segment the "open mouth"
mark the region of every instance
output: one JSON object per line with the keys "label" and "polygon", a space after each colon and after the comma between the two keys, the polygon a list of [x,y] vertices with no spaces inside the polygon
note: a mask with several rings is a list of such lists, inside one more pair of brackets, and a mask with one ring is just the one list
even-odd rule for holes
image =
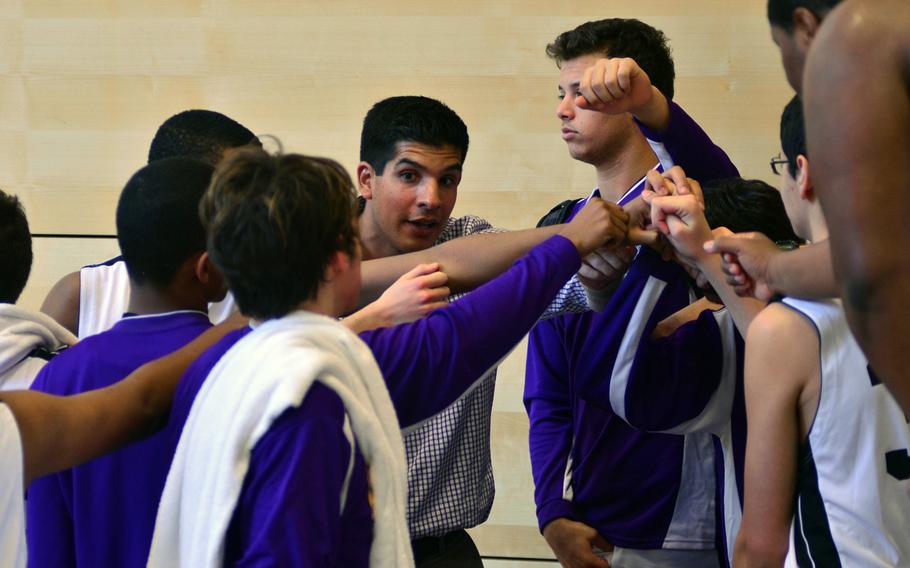
{"label": "open mouth", "polygon": [[439,225],[438,221],[432,220],[427,220],[418,219],[414,220],[408,220],[407,223],[413,227],[419,230],[424,231],[430,231],[435,229]]}

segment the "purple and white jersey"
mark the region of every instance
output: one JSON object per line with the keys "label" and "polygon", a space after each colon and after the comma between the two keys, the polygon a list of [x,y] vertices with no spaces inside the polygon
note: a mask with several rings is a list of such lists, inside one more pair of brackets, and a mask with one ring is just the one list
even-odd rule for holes
{"label": "purple and white jersey", "polygon": [[[104,566],[141,567],[146,563],[159,500],[170,462],[162,458],[169,451],[166,436],[162,432],[78,467],[38,479],[31,484],[28,492],[26,521],[30,566]],[[33,384],[31,389],[59,395],[69,395],[105,387],[117,382],[142,365],[176,350],[188,343],[211,326],[207,314],[195,311],[180,311],[146,316],[127,316],[106,332],[84,339],[58,356],[43,368]]]}
{"label": "purple and white jersey", "polygon": [[[711,549],[714,544],[714,515],[713,450],[708,436],[682,436],[642,433],[629,427],[607,407],[591,405],[578,396],[576,379],[591,359],[599,361],[599,375],[606,379],[602,362],[615,360],[625,350],[636,348],[621,341],[627,322],[634,315],[634,306],[623,300],[623,292],[648,275],[651,259],[657,258],[653,251],[642,249],[604,312],[567,315],[540,322],[530,335],[524,400],[531,421],[530,446],[540,529],[556,518],[565,517],[589,524],[615,546],[642,549]],[[680,267],[657,260],[674,274],[672,292],[654,313],[665,318],[690,302],[688,279]],[[644,186],[644,177],[622,197],[621,205],[637,197]],[[584,203],[575,204],[574,216]]]}
{"label": "purple and white jersey", "polygon": [[[286,411],[255,446],[238,503],[228,530],[225,560],[229,564],[266,557],[278,565],[366,566],[372,536],[371,512],[367,498],[367,468],[353,438],[345,434],[345,414],[340,398],[327,388],[313,386],[299,408]],[[403,429],[411,428],[439,413],[478,384],[489,368],[497,364],[533,325],[561,287],[580,266],[580,258],[569,240],[557,235],[540,244],[504,274],[462,298],[416,322],[365,332],[359,335],[371,348],[382,372]],[[179,384],[166,434],[169,439],[169,463],[197,393],[220,357],[249,331],[249,327],[230,333],[192,365]],[[524,293],[518,298],[513,290],[522,289]],[[502,316],[490,321],[490,312]],[[309,476],[318,463],[318,475]]]}
{"label": "purple and white jersey", "polygon": [[657,339],[651,337],[658,324],[667,314],[667,305],[677,305],[682,298],[677,266],[662,261],[653,254],[642,253],[635,261],[626,280],[612,298],[624,307],[615,311],[611,324],[622,331],[618,354],[599,352],[603,357],[587,357],[579,364],[575,374],[577,393],[586,403],[609,409],[633,427],[646,432],[681,434],[712,434],[714,438],[718,513],[717,540],[729,566],[742,515],[743,480],[746,428],[743,382],[743,343],[727,310],[704,310],[696,319],[682,325],[669,336]]}

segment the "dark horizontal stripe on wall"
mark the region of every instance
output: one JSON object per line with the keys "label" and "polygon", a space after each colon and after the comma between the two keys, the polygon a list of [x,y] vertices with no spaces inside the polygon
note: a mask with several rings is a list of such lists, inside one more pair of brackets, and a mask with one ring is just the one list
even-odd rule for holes
{"label": "dark horizontal stripe on wall", "polygon": [[558,564],[557,560],[550,558],[538,558],[520,557],[498,556],[490,556],[482,555],[481,558],[487,560],[502,560],[506,561],[529,562],[546,562],[553,563],[554,565]]}
{"label": "dark horizontal stripe on wall", "polygon": [[52,233],[33,233],[31,238],[63,238],[86,239],[116,239],[117,235],[86,234],[74,234]]}

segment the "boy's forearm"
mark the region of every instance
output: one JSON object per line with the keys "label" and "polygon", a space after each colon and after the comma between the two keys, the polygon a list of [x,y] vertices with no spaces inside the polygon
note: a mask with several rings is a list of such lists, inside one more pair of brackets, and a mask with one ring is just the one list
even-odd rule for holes
{"label": "boy's forearm", "polygon": [[440,269],[448,275],[447,284],[453,293],[466,292],[499,275],[534,247],[560,231],[561,224],[548,227],[496,233],[475,234],[457,238],[422,251],[363,262],[360,305],[364,306],[378,298],[397,278],[418,264],[425,263],[440,263]]}
{"label": "boy's forearm", "polygon": [[771,259],[769,266],[769,283],[771,288],[778,293],[787,296],[822,299],[837,297],[839,293],[834,275],[829,242],[825,240],[814,244],[808,245],[784,254],[778,254]]}

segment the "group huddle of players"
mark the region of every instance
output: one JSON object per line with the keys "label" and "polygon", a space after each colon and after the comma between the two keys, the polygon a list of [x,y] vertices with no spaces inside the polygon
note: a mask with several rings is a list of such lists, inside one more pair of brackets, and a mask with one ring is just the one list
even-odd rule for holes
{"label": "group huddle of players", "polygon": [[[495,367],[530,332],[524,391],[539,529],[561,564],[568,567],[731,566],[910,566],[910,433],[906,374],[893,364],[894,346],[867,326],[904,309],[879,290],[874,269],[897,253],[869,243],[867,259],[843,258],[843,232],[860,231],[870,213],[856,193],[876,183],[868,163],[908,164],[910,12],[900,1],[768,0],[768,17],[795,95],[780,115],[781,153],[770,161],[780,188],[743,178],[725,153],[674,100],[674,65],[664,33],[635,19],[599,19],[562,33],[545,50],[558,68],[558,120],[571,157],[594,167],[597,185],[590,195],[554,206],[534,230],[502,231],[477,216],[451,217],[468,148],[468,128],[452,108],[424,96],[398,96],[378,101],[365,116],[355,178],[330,158],[267,152],[251,130],[218,112],[192,109],[170,117],[155,132],[146,164],[124,186],[116,209],[119,257],[64,276],[36,313],[14,306],[27,281],[33,255],[26,216],[17,199],[0,191],[0,564],[9,566],[483,566],[467,529],[487,520],[494,494],[489,442]],[[887,125],[866,109],[880,92],[869,86],[847,111],[832,92],[862,63],[867,43],[882,84],[893,78]],[[849,224],[840,205],[850,202],[858,209]],[[869,131],[896,146],[873,144]]]}

